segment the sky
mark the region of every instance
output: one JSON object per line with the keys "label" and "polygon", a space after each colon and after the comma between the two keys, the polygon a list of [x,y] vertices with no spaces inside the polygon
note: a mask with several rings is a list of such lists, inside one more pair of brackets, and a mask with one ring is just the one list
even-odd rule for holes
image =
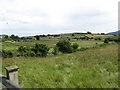
{"label": "sky", "polygon": [[120,0],[0,0],[0,30],[1,34],[7,34],[9,35],[13,34],[23,36],[30,35],[49,34],[67,33],[80,32],[85,32],[89,31],[93,33],[104,33],[113,32],[118,30],[118,1]]}

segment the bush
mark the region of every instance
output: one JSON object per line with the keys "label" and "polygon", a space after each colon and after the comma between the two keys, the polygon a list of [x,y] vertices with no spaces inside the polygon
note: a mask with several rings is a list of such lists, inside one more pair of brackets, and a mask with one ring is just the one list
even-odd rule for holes
{"label": "bush", "polygon": [[56,45],[58,47],[59,51],[63,52],[64,53],[69,53],[73,52],[73,49],[70,42],[67,40],[63,40],[59,41]]}
{"label": "bush", "polygon": [[24,56],[28,57],[28,56],[32,57],[35,56],[35,55],[34,51],[30,50],[29,50],[25,52]]}
{"label": "bush", "polygon": [[53,54],[56,55],[57,55],[59,51],[58,47],[55,46],[54,49]]}
{"label": "bush", "polygon": [[35,56],[34,50],[33,52],[30,48],[24,46],[20,46],[18,49],[19,54],[16,56],[27,56],[25,57],[30,56],[32,56],[30,57]]}
{"label": "bush", "polygon": [[108,39],[106,39],[105,38],[104,43],[109,43]]}
{"label": "bush", "polygon": [[37,43],[33,49],[32,49],[34,52],[36,56],[47,56],[47,54],[49,50],[48,46],[45,44],[41,44]]}
{"label": "bush", "polygon": [[13,54],[10,50],[8,51],[3,50],[2,53],[2,57],[5,58],[9,58],[13,57]]}
{"label": "bush", "polygon": [[79,46],[77,43],[74,43],[72,46],[74,51],[78,51],[77,50]]}
{"label": "bush", "polygon": [[27,48],[24,46],[20,46],[18,49],[19,55],[21,56],[25,56],[26,51],[27,53]]}

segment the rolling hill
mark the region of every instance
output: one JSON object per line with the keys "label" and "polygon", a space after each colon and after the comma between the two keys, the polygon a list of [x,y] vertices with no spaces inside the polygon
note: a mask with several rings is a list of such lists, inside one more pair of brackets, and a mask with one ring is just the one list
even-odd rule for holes
{"label": "rolling hill", "polygon": [[115,32],[106,33],[108,34],[117,35],[117,34],[120,35],[120,30],[119,30]]}

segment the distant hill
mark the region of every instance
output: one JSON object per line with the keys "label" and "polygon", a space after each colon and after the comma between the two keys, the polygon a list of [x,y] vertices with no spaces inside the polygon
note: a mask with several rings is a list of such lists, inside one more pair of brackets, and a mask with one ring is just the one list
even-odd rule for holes
{"label": "distant hill", "polygon": [[106,33],[108,34],[115,35],[119,34],[120,36],[120,30],[119,30],[115,32]]}

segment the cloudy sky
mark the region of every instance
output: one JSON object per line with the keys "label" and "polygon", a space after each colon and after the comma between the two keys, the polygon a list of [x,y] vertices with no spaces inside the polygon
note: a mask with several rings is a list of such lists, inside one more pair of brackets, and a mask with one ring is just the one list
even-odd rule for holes
{"label": "cloudy sky", "polygon": [[118,29],[118,1],[120,0],[0,0],[0,32],[3,34],[10,34],[8,35],[14,34],[24,36],[24,35],[49,34],[61,33],[80,32],[85,32],[90,31],[94,33],[99,33],[103,32],[105,33],[115,31],[119,30]]}

